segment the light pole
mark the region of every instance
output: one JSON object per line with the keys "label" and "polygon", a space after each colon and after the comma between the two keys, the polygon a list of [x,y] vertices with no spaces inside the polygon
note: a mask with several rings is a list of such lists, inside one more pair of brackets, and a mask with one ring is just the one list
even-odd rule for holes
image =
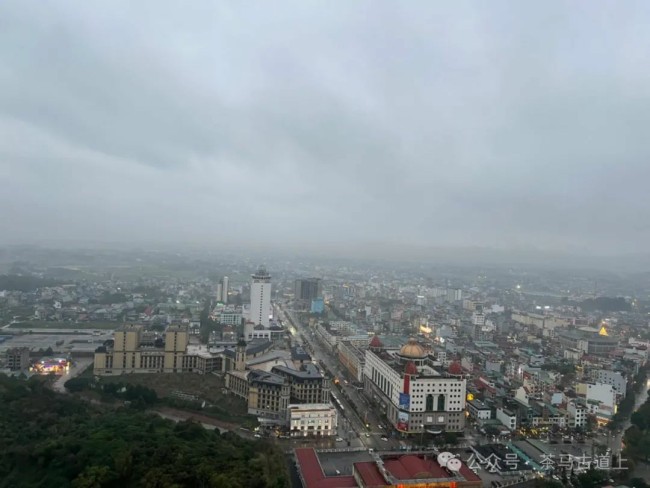
{"label": "light pole", "polygon": [[423,445],[423,442],[424,426],[422,423],[420,426],[421,430],[420,441],[420,446],[421,448],[425,447]]}

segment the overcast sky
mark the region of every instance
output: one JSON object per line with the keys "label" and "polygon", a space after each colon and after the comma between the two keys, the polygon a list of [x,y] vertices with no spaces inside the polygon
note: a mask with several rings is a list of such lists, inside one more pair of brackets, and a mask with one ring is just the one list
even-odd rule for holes
{"label": "overcast sky", "polygon": [[142,242],[255,242],[259,244],[384,242],[440,246],[479,246],[607,253],[648,251],[650,232],[650,2],[330,2],[198,2],[124,1],[86,2],[4,0],[0,10],[0,242],[40,242],[64,239]]}

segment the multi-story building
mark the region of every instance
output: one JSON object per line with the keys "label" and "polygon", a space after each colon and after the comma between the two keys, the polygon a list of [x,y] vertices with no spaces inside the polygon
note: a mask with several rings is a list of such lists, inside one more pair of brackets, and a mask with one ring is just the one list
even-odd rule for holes
{"label": "multi-story building", "polygon": [[569,414],[569,427],[574,428],[580,427],[585,427],[587,423],[587,410],[584,405],[574,401],[572,401],[567,404],[567,410]]}
{"label": "multi-story building", "polygon": [[219,324],[227,325],[240,326],[242,322],[242,311],[241,307],[237,307],[230,305],[231,306],[219,307],[213,312],[214,318]]}
{"label": "multi-story building", "polygon": [[469,417],[479,421],[490,420],[492,416],[492,409],[483,402],[475,399],[467,401],[467,409]]}
{"label": "multi-story building", "polygon": [[[246,400],[249,414],[256,415],[269,424],[283,425],[288,421],[287,410],[290,403],[320,404],[329,403],[329,384],[313,364],[301,364],[300,369],[294,369],[284,366],[272,366],[270,371],[259,369],[247,369],[246,344],[242,339],[238,345],[236,351],[235,366],[232,370],[227,372],[225,379],[226,387],[234,394]],[[300,354],[291,354],[300,362],[299,358]]]}
{"label": "multi-story building", "polygon": [[330,399],[330,391],[329,382],[320,372],[314,364],[307,364],[298,369],[292,369],[285,366],[276,366],[271,369],[271,372],[283,378],[290,387],[290,398],[292,403],[328,403]]}
{"label": "multi-story building", "polygon": [[313,436],[320,437],[335,436],[337,432],[337,420],[338,418],[336,409],[331,403],[321,403],[317,404],[290,404],[287,409],[289,430],[292,437],[304,437]]}
{"label": "multi-story building", "polygon": [[305,278],[301,279],[296,279],[294,285],[294,299],[299,302],[310,305],[312,300],[323,296],[322,291],[322,281],[318,278]]}
{"label": "multi-story building", "polygon": [[[365,363],[365,349],[358,347],[347,341],[341,341],[338,346],[338,355],[340,363],[344,366],[354,381],[361,383],[363,383],[363,378]],[[381,345],[380,339],[376,335],[372,340],[370,344]]]}
{"label": "multi-story building", "polygon": [[536,403],[531,406],[529,416],[529,424],[536,428],[543,427],[549,427],[556,424],[558,427],[563,428],[568,424],[568,414],[567,412],[548,404],[544,403]]}
{"label": "multi-story building", "polygon": [[434,360],[415,339],[410,339],[408,343],[398,350],[387,350],[382,348],[370,347],[366,352],[364,375],[364,393],[377,403],[382,411],[397,430],[407,434],[428,431],[434,432],[445,431],[455,432],[463,430],[465,423],[466,379],[450,374],[433,366]]}
{"label": "multi-story building", "polygon": [[184,371],[183,361],[189,341],[189,333],[187,327],[171,326],[167,328],[164,340],[144,331],[143,326],[133,325],[127,325],[115,331],[112,345],[102,346],[96,350],[94,368],[95,374],[102,375],[115,375],[131,373],[159,372],[174,373]]}
{"label": "multi-story building", "polygon": [[269,317],[271,309],[271,277],[264,267],[260,267],[255,274],[251,275],[251,295],[250,320],[256,325],[262,325],[268,329],[269,323]]}
{"label": "multi-story building", "polygon": [[604,369],[597,369],[591,371],[590,375],[592,380],[596,383],[608,384],[612,386],[618,395],[622,398],[626,397],[627,379],[621,372]]}
{"label": "multi-story building", "polygon": [[496,419],[500,421],[507,428],[512,431],[516,430],[517,426],[517,417],[516,413],[510,410],[500,407],[496,409]]}
{"label": "multi-story building", "polygon": [[[137,325],[127,325],[116,331],[113,340],[96,349],[94,360],[94,374],[99,375],[115,375],[137,373],[171,373],[192,372],[202,374],[212,372],[224,373],[234,368],[235,354],[231,344],[218,348],[189,343],[188,327],[169,326],[162,337],[156,332],[148,331]],[[267,352],[274,345],[266,340],[247,344],[246,351],[249,357],[256,357]]]}
{"label": "multi-story building", "polygon": [[586,405],[589,413],[595,415],[597,419],[600,423],[608,423],[617,410],[616,393],[613,386],[607,384],[597,383],[596,384],[587,384],[586,401]]}
{"label": "multi-story building", "polygon": [[257,370],[250,370],[247,378],[248,384],[248,413],[254,415],[260,416],[266,419],[277,421],[274,423],[283,424],[286,420],[286,414],[289,403],[291,387],[281,375]]}
{"label": "multi-story building", "polygon": [[6,351],[6,366],[9,370],[14,371],[28,370],[30,363],[30,352],[29,348],[25,347],[19,347],[17,348],[11,348]]}

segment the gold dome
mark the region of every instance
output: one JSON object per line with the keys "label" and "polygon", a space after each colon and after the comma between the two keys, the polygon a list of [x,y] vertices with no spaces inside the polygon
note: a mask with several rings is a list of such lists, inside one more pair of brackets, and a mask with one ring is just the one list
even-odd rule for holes
{"label": "gold dome", "polygon": [[423,347],[419,344],[415,338],[410,338],[408,342],[400,349],[399,355],[403,357],[420,359],[425,357],[426,353]]}

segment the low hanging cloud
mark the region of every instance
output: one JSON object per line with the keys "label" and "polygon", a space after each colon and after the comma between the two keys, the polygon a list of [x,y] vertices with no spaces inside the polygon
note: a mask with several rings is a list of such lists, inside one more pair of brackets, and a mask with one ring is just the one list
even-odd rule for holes
{"label": "low hanging cloud", "polygon": [[647,129],[650,125],[649,7],[643,2],[454,3],[332,2],[321,4],[298,2],[192,2],[184,5],[164,2],[52,2],[46,5],[12,1],[0,3],[0,206],[0,242],[76,240],[183,243],[266,242],[270,245],[383,243],[446,246],[527,247],[558,251],[582,250],[611,254],[644,251],[650,232],[645,221],[650,209],[646,186],[650,171]]}

